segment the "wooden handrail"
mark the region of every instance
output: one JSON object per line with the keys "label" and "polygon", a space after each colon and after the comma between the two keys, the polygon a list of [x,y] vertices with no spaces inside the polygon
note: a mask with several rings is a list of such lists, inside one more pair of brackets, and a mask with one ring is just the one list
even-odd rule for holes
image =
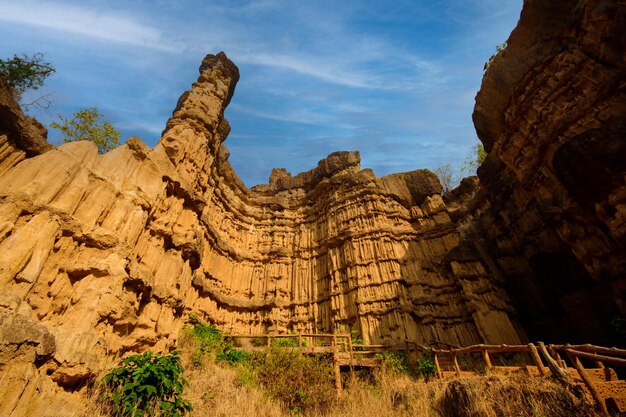
{"label": "wooden handrail", "polygon": [[608,348],[589,344],[582,345],[551,345],[552,349],[564,351],[567,350],[571,350],[589,352],[603,354],[621,356],[626,356],[626,350],[613,347]]}
{"label": "wooden handrail", "polygon": [[334,338],[332,337],[341,338],[351,338],[350,334],[312,334],[303,333],[299,334],[269,334],[255,335],[233,334],[224,334],[224,337],[231,338],[295,338],[302,337],[325,338]]}
{"label": "wooden handrail", "polygon": [[528,352],[528,345],[508,345],[504,344],[500,345],[490,345],[480,344],[478,345],[473,345],[468,347],[453,349],[432,349],[432,353],[447,354],[462,354],[469,353],[482,352],[486,350],[491,353],[520,352]]}
{"label": "wooden handrail", "polygon": [[565,352],[570,356],[574,356],[579,358],[588,359],[593,361],[597,361],[613,365],[620,366],[626,366],[626,359],[615,358],[609,356],[601,355],[578,351],[573,349],[566,349]]}

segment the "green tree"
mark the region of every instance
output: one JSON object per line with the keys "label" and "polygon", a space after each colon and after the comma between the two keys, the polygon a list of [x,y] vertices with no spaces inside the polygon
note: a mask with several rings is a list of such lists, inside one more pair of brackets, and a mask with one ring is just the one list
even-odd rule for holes
{"label": "green tree", "polygon": [[16,101],[21,101],[22,95],[26,90],[31,89],[36,90],[44,84],[44,80],[56,72],[55,68],[48,62],[43,59],[44,57],[42,53],[37,53],[30,57],[25,54],[21,56],[15,55],[10,59],[0,60],[0,72],[7,82]]}
{"label": "green tree", "polygon": [[97,145],[99,153],[101,154],[113,149],[120,144],[119,140],[120,134],[113,126],[111,122],[107,120],[103,120],[103,115],[94,107],[78,110],[71,119],[67,119],[59,115],[61,124],[54,122],[49,126],[62,131],[64,135],[64,143],[80,140],[88,140],[93,142]]}
{"label": "green tree", "polygon": [[478,168],[484,161],[487,155],[482,143],[476,143],[472,148],[472,150],[464,162],[461,168],[461,172],[465,173],[469,175],[475,175]]}

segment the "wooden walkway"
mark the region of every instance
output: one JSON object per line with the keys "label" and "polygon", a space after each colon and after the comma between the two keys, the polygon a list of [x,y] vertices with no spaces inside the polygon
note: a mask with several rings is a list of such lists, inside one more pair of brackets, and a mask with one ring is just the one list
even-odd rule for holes
{"label": "wooden walkway", "polygon": [[612,366],[626,366],[626,350],[590,345],[544,345],[541,341],[536,345],[531,343],[526,345],[475,345],[463,348],[449,347],[444,349],[432,348],[409,342],[396,346],[355,344],[350,334],[285,334],[281,335],[225,335],[233,341],[236,348],[247,351],[257,351],[272,347],[297,351],[303,354],[314,355],[332,355],[337,393],[340,398],[342,393],[341,374],[342,369],[367,368],[375,368],[381,365],[380,353],[404,351],[410,364],[416,364],[419,358],[429,358],[433,360],[438,378],[473,376],[478,374],[506,372],[525,372],[530,375],[541,376],[553,375],[566,385],[576,384],[581,385],[589,397],[602,412],[626,416],[626,381],[620,380]]}

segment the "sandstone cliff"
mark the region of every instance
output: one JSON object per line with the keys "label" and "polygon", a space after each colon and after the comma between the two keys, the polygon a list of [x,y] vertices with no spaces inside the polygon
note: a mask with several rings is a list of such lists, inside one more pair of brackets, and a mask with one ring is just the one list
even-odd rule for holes
{"label": "sandstone cliff", "polygon": [[0,197],[0,378],[5,389],[0,394],[0,415],[55,415],[70,392],[92,378],[113,357],[131,351],[172,349],[189,312],[218,325],[227,332],[255,334],[260,333],[358,331],[366,342],[404,344],[406,340],[427,344],[517,343],[526,340],[497,278],[474,245],[462,237],[469,212],[457,205],[445,206],[437,178],[427,169],[377,178],[371,170],[361,170],[359,152],[334,152],[309,171],[293,177],[283,170],[273,171],[269,184],[247,189],[232,170],[224,143],[230,129],[223,113],[232,96],[239,76],[237,67],[222,53],[204,58],[198,80],[181,97],[154,151],[136,138],[102,156],[91,142],[77,142],[30,151],[35,140],[34,126],[13,107],[14,119],[5,119]]}
{"label": "sandstone cliff", "polygon": [[575,0],[553,2],[534,0],[525,2],[520,22],[509,38],[507,48],[492,60],[486,71],[473,116],[477,132],[489,154],[478,174],[492,209],[482,220],[488,226],[480,229],[504,277],[511,297],[531,338],[565,342],[615,343],[615,330],[610,327],[613,317],[626,317],[626,51],[626,5],[623,1]]}

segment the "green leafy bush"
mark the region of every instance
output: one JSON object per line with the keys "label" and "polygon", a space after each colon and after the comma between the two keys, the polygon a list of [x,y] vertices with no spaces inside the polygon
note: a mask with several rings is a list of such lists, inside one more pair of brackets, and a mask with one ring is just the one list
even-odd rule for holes
{"label": "green leafy bush", "polygon": [[120,132],[116,130],[111,122],[107,120],[103,120],[103,116],[96,107],[91,107],[85,109],[77,110],[71,119],[67,119],[59,115],[61,123],[53,122],[50,126],[61,131],[64,136],[63,141],[66,143],[81,140],[87,140],[93,142],[97,145],[99,153],[103,154],[119,145]]}
{"label": "green leafy bush", "polygon": [[199,342],[201,350],[205,353],[210,351],[218,347],[222,340],[222,336],[221,332],[215,325],[211,324],[201,323],[197,323],[192,327],[187,329],[188,333],[192,336],[192,338]]}
{"label": "green leafy bush", "polygon": [[184,387],[189,385],[182,375],[184,371],[177,352],[166,355],[147,352],[141,355],[134,355],[122,360],[119,366],[115,368],[102,379],[110,391],[104,394],[103,400],[112,405],[114,415],[136,417],[159,411],[162,416],[173,417],[180,417],[192,410],[192,404],[182,398]]}
{"label": "green leafy bush", "polygon": [[417,364],[417,369],[416,369],[418,376],[423,376],[421,377],[427,378],[435,374],[436,372],[434,361],[428,358],[419,358]]}
{"label": "green leafy bush", "polygon": [[250,354],[247,352],[234,348],[231,343],[225,342],[222,346],[216,353],[216,360],[226,362],[233,366],[237,364],[247,360],[249,358]]}
{"label": "green leafy bush", "polygon": [[292,413],[297,414],[312,411],[323,412],[328,410],[336,397],[332,367],[331,363],[326,359],[307,356],[295,351],[276,348],[269,348],[264,352],[250,356],[250,366],[256,375],[257,381],[263,385],[270,395],[282,402]]}
{"label": "green leafy bush", "polygon": [[407,357],[404,352],[384,352],[375,356],[381,360],[381,368],[398,374],[409,374],[409,369]]}
{"label": "green leafy bush", "polygon": [[238,350],[234,347],[231,340],[224,338],[220,330],[213,324],[201,323],[195,316],[191,316],[189,322],[194,326],[185,328],[186,334],[197,343],[198,347],[192,355],[192,360],[195,366],[202,366],[202,356],[209,354],[214,354],[217,361],[224,362],[234,365],[248,359],[249,353],[244,351]]}
{"label": "green leafy bush", "polygon": [[12,59],[8,59],[0,60],[0,73],[6,80],[16,100],[19,101],[23,93],[28,89],[36,90],[44,84],[44,80],[55,73],[55,68],[48,62],[43,60],[43,53],[37,53],[30,57],[25,54],[21,56],[14,55]]}
{"label": "green leafy bush", "polygon": [[275,338],[274,340],[273,338],[271,345],[277,347],[298,347],[298,339],[296,338]]}

